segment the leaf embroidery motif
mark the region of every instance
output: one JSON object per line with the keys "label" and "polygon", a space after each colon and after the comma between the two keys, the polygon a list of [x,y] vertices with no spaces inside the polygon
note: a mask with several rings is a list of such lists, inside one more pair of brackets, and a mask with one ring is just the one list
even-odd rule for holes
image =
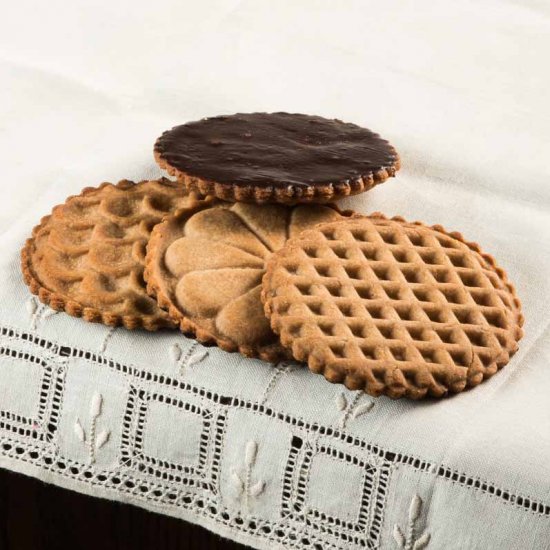
{"label": "leaf embroidery motif", "polygon": [[26,301],[25,305],[26,309],[30,316],[31,324],[31,330],[35,330],[40,321],[43,321],[52,316],[53,316],[59,313],[55,310],[41,303],[33,295]]}
{"label": "leaf embroidery motif", "polygon": [[197,349],[200,345],[195,341],[184,355],[183,350],[179,344],[175,343],[170,347],[169,352],[171,359],[175,364],[179,371],[180,375],[184,375],[185,371],[204,360],[208,356],[209,352],[205,348]]}
{"label": "leaf embroidery motif", "polygon": [[93,417],[97,417],[101,414],[101,410],[103,398],[102,398],[101,394],[100,394],[96,392],[92,397],[92,399],[90,405],[90,416]]}
{"label": "leaf embroidery motif", "polygon": [[427,547],[428,544],[430,540],[430,534],[428,533],[424,533],[421,537],[417,539],[413,546],[413,550],[422,550]]}
{"label": "leaf embroidery motif", "polygon": [[38,307],[37,301],[35,297],[31,296],[27,301],[25,305],[26,308],[28,313],[32,316],[36,311]]}
{"label": "leaf embroidery motif", "polygon": [[235,490],[239,493],[243,492],[244,485],[241,479],[238,474],[234,471],[231,472],[230,480],[231,484]]}
{"label": "leaf embroidery motif", "polygon": [[336,398],[335,400],[336,406],[339,411],[342,411],[346,409],[347,405],[347,400],[344,394],[345,393],[340,393]]}
{"label": "leaf embroidery motif", "polygon": [[405,550],[423,550],[428,546],[431,536],[428,532],[425,532],[416,538],[415,527],[416,527],[416,523],[421,514],[423,502],[421,498],[416,493],[413,497],[409,506],[407,530],[405,535],[399,526],[395,523],[392,534],[395,541],[400,549]]}
{"label": "leaf embroidery motif", "polygon": [[76,419],[73,428],[75,435],[88,449],[88,460],[89,464],[94,464],[96,460],[96,451],[102,448],[108,442],[111,433],[110,430],[104,429],[96,435],[97,423],[98,419],[102,412],[103,404],[103,397],[100,393],[95,392],[90,401],[89,413],[90,419],[90,424],[87,436],[85,431],[79,418]]}
{"label": "leaf embroidery motif", "polygon": [[116,330],[117,327],[111,327],[106,333],[100,345],[99,349],[100,353],[104,353],[106,351],[109,341],[114,334]]}
{"label": "leaf embroidery motif", "polygon": [[344,430],[349,419],[354,419],[369,412],[374,406],[374,402],[370,400],[368,402],[360,404],[360,400],[364,397],[364,393],[360,391],[356,391],[352,399],[348,398],[344,392],[342,392],[335,398],[337,410],[342,411],[342,414],[338,422],[340,429]]}
{"label": "leaf embroidery motif", "polygon": [[259,496],[263,491],[266,484],[262,481],[258,481],[257,483],[253,485],[250,489],[250,496],[255,497]]}
{"label": "leaf embroidery motif", "polygon": [[57,314],[59,313],[55,310],[51,309],[46,309],[41,316],[41,319],[44,320]]}
{"label": "leaf embroidery motif", "polygon": [[393,536],[399,547],[400,548],[404,548],[406,542],[405,537],[397,524],[395,524],[394,527],[393,532]]}
{"label": "leaf embroidery motif", "polygon": [[245,451],[245,465],[248,467],[252,467],[255,463],[257,452],[257,443],[252,440],[247,443]]}
{"label": "leaf embroidery motif", "polygon": [[74,425],[74,431],[77,437],[80,441],[84,443],[86,439],[84,430],[81,424],[79,419],[77,418]]}
{"label": "leaf embroidery motif", "polygon": [[170,348],[169,352],[172,360],[176,363],[180,360],[182,354],[182,350],[180,346],[176,343],[170,347]]}
{"label": "leaf embroidery motif", "polygon": [[187,361],[187,366],[189,367],[194,365],[202,361],[208,354],[209,353],[205,350],[200,350],[191,355]]}
{"label": "leaf embroidery motif", "polygon": [[354,413],[353,411],[352,416],[354,419],[359,417],[367,413],[374,407],[374,403],[373,401],[369,401],[369,402],[362,404],[355,408]]}
{"label": "leaf embroidery motif", "polygon": [[108,430],[103,430],[103,431],[99,433],[97,438],[96,441],[96,446],[95,444],[96,449],[100,449],[101,448],[106,444],[109,439],[110,435],[110,431]]}
{"label": "leaf embroidery motif", "polygon": [[250,509],[250,501],[260,496],[263,492],[265,488],[265,481],[258,479],[252,482],[252,471],[256,463],[258,451],[258,446],[257,442],[253,440],[249,440],[245,445],[244,454],[244,470],[240,474],[235,470],[231,470],[229,481],[232,487],[242,501],[244,512],[248,513]]}

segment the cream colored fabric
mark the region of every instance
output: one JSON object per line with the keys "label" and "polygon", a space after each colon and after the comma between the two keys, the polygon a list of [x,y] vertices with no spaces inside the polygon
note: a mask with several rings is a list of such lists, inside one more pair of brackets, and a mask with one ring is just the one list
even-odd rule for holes
{"label": "cream colored fabric", "polygon": [[[549,100],[550,6],[538,0],[489,0],[485,2],[244,1],[176,2],[22,0],[5,9],[0,22],[0,160],[2,168],[0,287],[0,465],[77,491],[134,504],[191,521],[257,548],[403,548],[503,550],[546,548],[550,535],[550,312],[550,235]],[[175,333],[151,335],[92,325],[51,312],[34,302],[20,279],[18,250],[40,217],[82,187],[127,178],[135,180],[160,176],[151,152],[156,136],[174,124],[214,114],[261,110],[303,112],[342,118],[375,129],[392,142],[401,153],[403,167],[396,177],[346,204],[367,213],[376,210],[458,230],[494,255],[516,285],[527,323],[518,353],[503,371],[472,391],[440,402],[389,401],[352,393],[300,368],[270,365],[201,347]]]}

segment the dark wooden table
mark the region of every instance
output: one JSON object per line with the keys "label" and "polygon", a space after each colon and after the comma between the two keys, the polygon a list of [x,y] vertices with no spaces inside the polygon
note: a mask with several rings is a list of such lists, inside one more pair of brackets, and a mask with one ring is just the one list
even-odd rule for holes
{"label": "dark wooden table", "polygon": [[46,484],[31,478],[0,469],[0,550],[54,550],[68,548],[82,550],[239,550],[247,550],[245,546],[226,541],[201,528],[176,519],[148,512],[136,507],[87,496]]}

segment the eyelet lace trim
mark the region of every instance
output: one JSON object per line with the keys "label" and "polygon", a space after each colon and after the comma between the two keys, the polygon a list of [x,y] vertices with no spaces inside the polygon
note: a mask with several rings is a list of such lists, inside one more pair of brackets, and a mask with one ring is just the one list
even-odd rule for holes
{"label": "eyelet lace trim", "polygon": [[[342,415],[335,425],[321,425],[275,409],[265,404],[279,377],[286,373],[290,366],[281,364],[258,401],[220,394],[190,383],[176,369],[173,376],[153,373],[134,365],[119,363],[94,351],[61,345],[31,333],[0,325],[0,356],[35,364],[41,369],[42,377],[36,415],[31,417],[0,409],[0,455],[82,483],[91,487],[102,487],[126,495],[136,502],[156,503],[165,509],[182,510],[270,543],[310,549],[378,548],[383,528],[387,529],[400,547],[418,550],[429,544],[429,527],[420,532],[415,527],[424,505],[417,495],[411,501],[408,524],[383,525],[388,488],[394,467],[401,465],[492,496],[504,503],[534,514],[550,518],[550,504],[498,487],[492,483],[419,458],[380,447],[345,431],[346,423],[371,410],[372,402],[347,392],[335,405]],[[88,450],[86,461],[78,461],[61,455],[57,443],[58,427],[67,371],[72,358],[84,359],[127,376],[129,381],[120,439],[119,463],[105,468],[99,466],[95,456],[104,446],[115,444],[111,436],[112,426],[104,425],[102,413],[108,402],[97,392],[91,399],[88,417],[74,419],[74,435]],[[220,491],[221,464],[228,413],[237,409],[284,423],[292,433],[282,479],[281,519],[272,521],[261,517],[256,507],[266,495],[269,481],[257,470],[257,457],[265,443],[252,438],[245,441],[238,461],[230,465],[228,487],[232,487],[239,506],[231,508]],[[201,426],[197,463],[187,466],[148,456],[143,447],[144,413],[151,402],[160,402],[200,418]],[[305,503],[313,458],[323,455],[346,466],[355,465],[363,472],[359,513],[350,521],[332,516]],[[202,348],[194,348],[189,354],[171,352],[175,364],[195,364],[206,359]],[[19,349],[25,342],[41,350],[39,356]],[[186,401],[186,395],[194,396],[194,402]]]}

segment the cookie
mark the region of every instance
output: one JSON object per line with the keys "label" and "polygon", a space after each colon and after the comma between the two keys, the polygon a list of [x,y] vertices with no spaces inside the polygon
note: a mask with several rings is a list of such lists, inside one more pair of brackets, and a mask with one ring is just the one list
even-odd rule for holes
{"label": "cookie", "polygon": [[378,135],[367,129],[337,120],[301,114],[277,113],[252,113],[208,118],[178,126],[166,132],[157,140],[154,150],[157,163],[191,190],[232,202],[275,203],[293,204],[302,203],[325,203],[365,191],[393,176],[399,168],[399,156],[393,147]]}
{"label": "cookie", "polygon": [[145,276],[150,294],[156,296],[160,306],[168,311],[171,317],[185,334],[193,335],[204,344],[215,344],[227,351],[239,351],[244,354],[275,362],[289,357],[288,352],[281,346],[277,337],[271,330],[260,300],[261,284],[266,262],[273,253],[282,247],[288,238],[298,235],[302,230],[320,223],[338,219],[342,216],[333,206],[313,205],[302,205],[291,207],[280,205],[258,205],[242,203],[229,204],[215,199],[208,199],[179,211],[167,218],[153,230],[147,249]]}
{"label": "cookie", "polygon": [[187,192],[180,185],[164,179],[135,183],[125,180],[117,184],[105,183],[97,188],[85,188],[80,195],[69,197],[64,204],[54,208],[52,214],[43,218],[22,250],[22,270],[25,282],[41,301],[54,309],[93,322],[100,322],[112,326],[123,325],[130,329],[142,327],[151,330],[173,325],[165,312],[159,309],[155,301],[147,295],[143,278],[145,247],[152,229],[167,213],[184,206],[191,200]]}
{"label": "cookie", "polygon": [[398,217],[391,219],[376,214],[371,216],[358,216],[321,225],[292,239],[269,259],[263,283],[262,299],[273,330],[280,335],[281,343],[290,349],[295,359],[307,362],[313,372],[323,374],[331,382],[343,383],[351,390],[362,390],[374,396],[421,398],[425,396],[439,397],[475,386],[492,375],[507,362],[517,349],[523,322],[519,301],[503,270],[475,244],[465,241],[459,233],[448,233],[440,226],[429,227],[419,222],[409,223]]}

